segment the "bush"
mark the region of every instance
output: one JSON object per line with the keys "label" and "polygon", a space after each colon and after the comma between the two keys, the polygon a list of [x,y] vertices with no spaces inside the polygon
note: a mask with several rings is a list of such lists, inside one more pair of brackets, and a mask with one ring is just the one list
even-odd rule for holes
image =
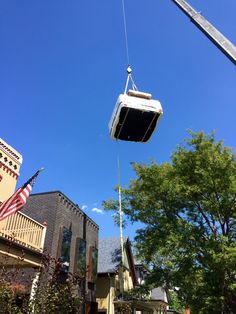
{"label": "bush", "polygon": [[42,267],[37,270],[39,278],[38,282],[34,286],[34,293],[30,295],[30,291],[35,274],[30,273],[28,269],[23,271],[18,268],[7,269],[3,266],[0,267],[0,314],[26,314],[30,313],[39,314],[58,314],[73,314],[80,313],[80,308],[84,301],[83,298],[83,292],[80,296],[79,289],[84,277],[69,273],[64,271],[61,262],[45,254],[44,253],[42,261]]}

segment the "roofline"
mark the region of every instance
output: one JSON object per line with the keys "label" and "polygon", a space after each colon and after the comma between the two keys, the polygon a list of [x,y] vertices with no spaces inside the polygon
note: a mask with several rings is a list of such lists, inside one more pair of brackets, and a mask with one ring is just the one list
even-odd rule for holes
{"label": "roofline", "polygon": [[47,194],[59,193],[64,194],[59,190],[55,190],[55,191],[41,192],[35,193],[31,193],[30,196],[42,195]]}
{"label": "roofline", "polygon": [[110,272],[99,272],[96,274],[100,277],[101,276],[108,276],[109,278],[109,275],[115,275],[118,273],[114,271],[115,272],[111,271],[108,271]]}
{"label": "roofline", "polygon": [[128,236],[126,243],[125,242],[125,247],[127,251],[127,258],[129,262],[130,266],[131,275],[133,282],[134,286],[138,284],[138,281],[136,276],[134,260],[131,246],[131,243]]}
{"label": "roofline", "polygon": [[1,138],[0,139],[0,147],[7,155],[11,155],[9,156],[17,162],[17,163],[21,165],[23,161],[23,158],[21,154],[14,148],[6,142]]}
{"label": "roofline", "polygon": [[161,299],[148,299],[148,302],[154,303],[155,302],[161,302],[166,304],[167,306],[169,303]]}
{"label": "roofline", "polygon": [[[107,236],[99,238],[99,241],[110,239],[120,239],[120,237],[118,236]],[[130,241],[128,236],[123,236],[123,241],[125,245],[129,239],[129,243]]]}
{"label": "roofline", "polygon": [[76,204],[67,197],[64,193],[59,190],[56,190],[54,191],[43,192],[35,193],[30,194],[30,197],[41,195],[52,194],[58,194],[58,195],[63,197],[75,207],[79,209],[90,221],[94,223],[98,229],[99,229],[99,228],[98,224],[94,222],[94,220],[89,217],[79,206],[80,205]]}
{"label": "roofline", "polygon": [[150,269],[148,269],[148,267],[142,263],[134,263],[135,267],[141,267],[145,269],[148,273],[151,273]]}
{"label": "roofline", "polygon": [[135,300],[115,300],[112,302],[117,304],[120,303],[132,303],[133,301],[137,301],[137,302],[149,304],[152,303],[158,303],[156,302],[161,303],[159,302],[166,304],[164,305],[169,305],[166,301],[159,299],[154,299],[156,300],[151,299],[143,300],[139,300],[133,299]]}

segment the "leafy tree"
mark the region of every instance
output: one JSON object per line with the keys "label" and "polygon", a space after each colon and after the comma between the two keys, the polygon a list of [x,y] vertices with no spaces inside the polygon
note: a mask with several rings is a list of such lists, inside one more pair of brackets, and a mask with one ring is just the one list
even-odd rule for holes
{"label": "leafy tree", "polygon": [[132,312],[132,306],[130,304],[126,303],[122,304],[121,303],[118,307],[118,313],[121,314],[132,314],[133,310]]}
{"label": "leafy tree", "polygon": [[[203,132],[196,133],[190,132],[191,138],[187,140],[175,150],[170,161],[159,165],[154,162],[148,165],[134,163],[133,167],[136,173],[136,178],[132,180],[127,188],[122,190],[122,204],[124,213],[132,222],[141,221],[144,226],[136,232],[136,246],[139,257],[152,266],[152,282],[162,283],[168,288],[178,287],[178,295],[183,305],[190,307],[193,314],[229,314],[236,313],[236,246],[235,242],[236,234],[236,162],[235,155],[231,149],[224,146],[222,141],[216,142],[213,134],[207,135]],[[115,200],[109,200],[104,203],[104,209],[118,211],[118,205]]]}
{"label": "leafy tree", "polygon": [[184,309],[180,302],[178,298],[177,292],[173,290],[169,290],[170,304],[170,308],[176,310],[174,311],[178,311],[180,313],[184,313]]}
{"label": "leafy tree", "polygon": [[9,314],[7,313],[16,314],[22,314],[27,312],[25,311],[24,313],[25,306],[24,302],[23,291],[17,290],[18,289],[13,289],[13,286],[1,278],[0,281],[0,314]]}
{"label": "leafy tree", "polygon": [[[7,269],[4,265],[0,265],[0,314],[26,314],[30,313],[39,314],[52,314],[57,313],[64,314],[75,314],[80,313],[85,300],[84,297],[79,294],[80,287],[84,279],[84,275],[70,273],[65,271],[62,262],[54,258],[45,253],[42,256],[42,267],[38,270],[40,273],[40,280],[38,283],[34,283],[35,294],[30,299],[29,289],[31,286],[33,281],[32,272],[29,272],[16,267]],[[18,282],[25,282],[23,284]]]}

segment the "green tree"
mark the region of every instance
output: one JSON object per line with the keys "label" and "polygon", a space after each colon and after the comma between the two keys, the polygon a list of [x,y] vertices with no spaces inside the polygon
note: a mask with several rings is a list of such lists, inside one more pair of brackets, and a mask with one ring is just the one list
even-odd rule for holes
{"label": "green tree", "polygon": [[169,294],[170,302],[170,308],[175,310],[179,312],[180,313],[184,313],[184,309],[180,302],[178,298],[177,292],[173,290],[169,290]]}
{"label": "green tree", "polygon": [[34,295],[30,295],[30,289],[31,289],[36,270],[32,273],[17,267],[10,268],[0,265],[0,314],[27,314],[31,313],[38,314],[75,314],[80,313],[85,300],[82,294],[81,287],[85,277],[84,273],[81,275],[76,273],[74,274],[64,271],[63,263],[45,253],[42,257],[42,266],[38,270],[40,274],[38,283],[34,282]]}
{"label": "green tree", "polygon": [[[142,259],[152,267],[152,282],[161,283],[171,289],[178,286],[178,295],[183,305],[189,306],[193,314],[230,314],[236,313],[236,246],[235,242],[236,234],[236,162],[235,155],[232,150],[224,146],[222,141],[216,142],[213,134],[207,135],[202,132],[196,133],[190,132],[191,138],[187,140],[175,150],[170,161],[159,165],[154,162],[148,165],[134,163],[133,167],[136,173],[136,178],[132,180],[127,188],[122,190],[122,204],[124,213],[133,222],[139,221],[143,223],[143,227],[137,231],[135,240],[137,251]],[[109,200],[104,203],[104,209],[117,211],[117,201]]]}

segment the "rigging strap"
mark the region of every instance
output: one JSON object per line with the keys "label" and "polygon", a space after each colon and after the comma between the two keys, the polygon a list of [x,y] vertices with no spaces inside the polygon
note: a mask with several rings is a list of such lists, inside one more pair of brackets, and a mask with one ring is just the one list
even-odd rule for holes
{"label": "rigging strap", "polygon": [[125,40],[126,52],[128,66],[127,71],[128,75],[125,87],[125,92],[124,90],[125,95],[127,93],[127,89],[128,87],[129,81],[131,81],[132,87],[132,89],[137,91],[138,90],[137,86],[136,86],[131,74],[132,72],[132,70],[129,64],[130,64],[128,41],[127,28],[126,18],[125,7],[124,0],[122,0],[123,17],[124,29]]}
{"label": "rigging strap", "polygon": [[127,72],[128,74],[125,87],[124,94],[128,93],[127,92],[129,81],[131,81],[132,87],[132,89],[138,91],[138,89],[132,77],[132,70],[130,64],[127,69]]}

